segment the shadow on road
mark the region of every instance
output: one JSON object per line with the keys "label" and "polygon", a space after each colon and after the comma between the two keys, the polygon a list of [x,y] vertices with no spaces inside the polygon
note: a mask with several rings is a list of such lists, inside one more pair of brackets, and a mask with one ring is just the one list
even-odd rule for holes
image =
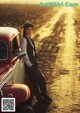
{"label": "shadow on road", "polygon": [[38,103],[36,105],[35,104],[33,108],[35,112],[36,113],[46,113],[47,111],[47,109],[50,104]]}

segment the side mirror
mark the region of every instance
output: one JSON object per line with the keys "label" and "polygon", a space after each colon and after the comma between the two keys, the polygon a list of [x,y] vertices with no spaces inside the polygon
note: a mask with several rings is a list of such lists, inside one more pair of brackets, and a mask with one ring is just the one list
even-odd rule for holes
{"label": "side mirror", "polygon": [[24,52],[19,51],[16,55],[16,56],[20,57],[20,58],[25,56],[27,54]]}

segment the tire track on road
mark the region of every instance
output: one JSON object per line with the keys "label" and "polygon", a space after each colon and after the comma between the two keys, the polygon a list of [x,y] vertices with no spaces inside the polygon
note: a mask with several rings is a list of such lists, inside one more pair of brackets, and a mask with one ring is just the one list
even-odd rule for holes
{"label": "tire track on road", "polygon": [[58,107],[59,108],[55,110],[55,113],[63,113],[61,112],[68,113],[73,113],[75,110],[75,113],[80,113],[77,111],[80,111],[80,85],[79,80],[77,76],[77,69],[78,71],[77,67],[76,50],[75,52],[76,48],[76,41],[77,37],[75,29],[74,22],[73,18],[75,17],[75,10],[72,8],[66,8],[65,12],[66,16],[65,17],[65,22],[64,20],[65,24],[65,30],[63,38],[64,41],[63,42],[60,46],[60,50],[59,50],[55,64],[55,66],[54,71],[52,76],[55,76],[56,77],[54,83],[50,85],[50,90],[52,90],[52,94],[53,94],[55,98],[54,97],[55,102]]}
{"label": "tire track on road", "polygon": [[[59,48],[57,45],[60,43],[61,39],[61,37],[63,29],[63,23],[62,25],[63,21],[63,17],[61,14],[61,16],[58,21],[58,23],[57,21],[54,28],[53,26],[53,31],[51,35],[45,38],[42,42],[43,42],[41,47],[39,48],[42,48],[38,50],[38,55],[40,67],[43,72],[46,76],[48,78],[51,76],[54,68],[57,55]],[[57,30],[55,33],[54,30],[57,29]]]}
{"label": "tire track on road", "polygon": [[[60,9],[56,9],[55,15],[53,12],[54,15],[52,15],[52,18],[43,25],[33,36],[34,39],[36,43],[37,52],[38,51],[40,50],[42,45],[43,45],[43,40],[50,36],[52,33],[56,23],[58,22],[64,11],[64,8]],[[53,10],[54,12],[54,7]]]}

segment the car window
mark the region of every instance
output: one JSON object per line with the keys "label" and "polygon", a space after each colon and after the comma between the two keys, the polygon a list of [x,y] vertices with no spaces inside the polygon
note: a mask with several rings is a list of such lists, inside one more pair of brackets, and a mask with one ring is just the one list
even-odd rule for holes
{"label": "car window", "polygon": [[12,43],[12,56],[14,57],[16,53],[17,51],[18,53],[18,47],[19,49],[18,45],[17,36],[13,38]]}
{"label": "car window", "polygon": [[8,57],[8,47],[6,42],[4,41],[0,41],[0,60],[6,60]]}

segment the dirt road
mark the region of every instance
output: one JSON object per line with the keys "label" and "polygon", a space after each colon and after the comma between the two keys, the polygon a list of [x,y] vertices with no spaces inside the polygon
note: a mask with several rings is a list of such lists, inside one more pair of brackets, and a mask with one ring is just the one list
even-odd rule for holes
{"label": "dirt road", "polygon": [[[40,67],[43,73],[45,74],[47,81],[48,92],[51,97],[52,97],[53,101],[51,105],[37,105],[36,109],[37,107],[36,113],[80,113],[80,37],[79,24],[80,23],[76,22],[77,17],[76,12],[72,7],[64,8],[65,7],[57,9],[56,9],[55,13],[50,20],[47,21],[36,33],[34,37],[36,44],[38,55]],[[36,37],[38,38],[35,38]]]}

